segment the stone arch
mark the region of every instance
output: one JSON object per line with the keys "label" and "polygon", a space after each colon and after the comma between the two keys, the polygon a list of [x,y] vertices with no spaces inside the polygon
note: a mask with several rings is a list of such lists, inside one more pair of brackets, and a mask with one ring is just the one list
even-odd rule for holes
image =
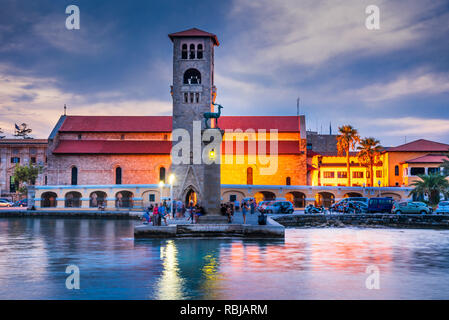
{"label": "stone arch", "polygon": [[276,199],[276,194],[270,191],[259,191],[254,195],[254,199],[255,197],[257,203],[259,203],[261,201],[271,201]]}
{"label": "stone arch", "polygon": [[201,84],[201,74],[197,69],[191,68],[187,70],[186,70],[183,77],[183,83],[186,84]]}
{"label": "stone arch", "polygon": [[315,205],[318,206],[322,206],[327,208],[331,206],[335,201],[335,196],[333,193],[327,192],[320,192],[315,195]]}
{"label": "stone arch", "polygon": [[230,191],[225,191],[222,196],[223,200],[223,202],[227,202],[231,201],[231,195],[236,195],[236,200],[241,201],[245,196],[244,192],[235,190],[228,190]]}
{"label": "stone arch", "polygon": [[183,201],[187,208],[189,202],[191,199],[196,205],[200,200],[200,194],[197,189],[193,185],[189,185],[189,186],[185,188],[182,194],[181,200]]}
{"label": "stone arch", "polygon": [[93,208],[101,206],[106,207],[107,205],[107,195],[105,192],[101,191],[95,191],[91,193],[89,197],[89,207]]}
{"label": "stone arch", "polygon": [[390,192],[385,192],[380,194],[382,195],[380,196],[385,197],[390,197],[394,199],[395,201],[399,201],[403,198],[398,194]]}
{"label": "stone arch", "polygon": [[293,192],[288,192],[285,196],[286,200],[292,202],[293,206],[296,208],[304,208],[306,204],[306,196],[304,193],[295,191],[291,191]]}
{"label": "stone arch", "polygon": [[349,192],[345,194],[344,197],[344,198],[353,197],[362,197],[364,196],[360,193],[356,192]]}
{"label": "stone arch", "polygon": [[130,191],[126,190],[122,190],[122,191],[117,192],[115,196],[115,204],[116,208],[132,208],[133,206],[133,193]]}
{"label": "stone arch", "polygon": [[[159,190],[155,189],[147,189],[142,192],[142,200],[144,208],[148,207],[149,205],[153,203],[157,203],[162,201],[161,197],[162,197],[160,189]],[[150,195],[151,195],[154,194],[154,200],[151,199]]]}
{"label": "stone arch", "polygon": [[57,207],[57,194],[53,192],[44,192],[41,196],[41,206],[42,208],[46,208]]}
{"label": "stone arch", "polygon": [[65,194],[65,207],[68,208],[80,208],[81,206],[81,200],[82,196],[80,192],[74,191],[72,191]]}

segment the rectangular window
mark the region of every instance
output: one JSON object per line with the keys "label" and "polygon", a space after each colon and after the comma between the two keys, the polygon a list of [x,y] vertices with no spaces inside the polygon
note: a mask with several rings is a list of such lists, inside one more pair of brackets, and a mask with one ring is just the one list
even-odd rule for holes
{"label": "rectangular window", "polygon": [[195,93],[196,104],[197,103],[199,103],[199,93]]}
{"label": "rectangular window", "polygon": [[357,171],[352,173],[352,177],[355,179],[359,178],[363,178],[364,177],[364,173],[362,172]]}
{"label": "rectangular window", "polygon": [[335,172],[329,172],[325,171],[324,173],[323,171],[323,177],[326,178],[334,178],[335,176]]}
{"label": "rectangular window", "polygon": [[194,93],[190,93],[189,96],[190,94],[190,103],[194,103]]}
{"label": "rectangular window", "polygon": [[312,144],[311,143],[307,143],[307,150],[312,150]]}
{"label": "rectangular window", "polygon": [[230,195],[230,200],[228,201],[233,202],[235,202],[237,200],[237,196],[235,195]]}
{"label": "rectangular window", "polygon": [[381,170],[377,170],[376,173],[376,177],[378,178],[382,178],[383,174]]}
{"label": "rectangular window", "polygon": [[31,157],[30,163],[31,162],[32,164],[36,164],[36,157]]}
{"label": "rectangular window", "polygon": [[424,175],[425,173],[425,169],[421,167],[413,167],[415,168],[410,168],[410,172],[412,176],[420,175]]}
{"label": "rectangular window", "polygon": [[184,103],[188,103],[188,94],[186,91],[184,94]]}
{"label": "rectangular window", "polygon": [[11,193],[15,193],[16,191],[16,186],[15,181],[13,176],[10,176],[10,191]]}
{"label": "rectangular window", "polygon": [[341,171],[340,171],[338,173],[338,178],[342,179],[343,178],[347,179],[347,172]]}
{"label": "rectangular window", "polygon": [[151,202],[155,202],[155,194],[149,194],[149,201]]}
{"label": "rectangular window", "polygon": [[12,157],[11,159],[11,163],[17,164],[20,163],[20,158],[18,157]]}
{"label": "rectangular window", "polygon": [[440,168],[428,168],[428,174],[440,174]]}

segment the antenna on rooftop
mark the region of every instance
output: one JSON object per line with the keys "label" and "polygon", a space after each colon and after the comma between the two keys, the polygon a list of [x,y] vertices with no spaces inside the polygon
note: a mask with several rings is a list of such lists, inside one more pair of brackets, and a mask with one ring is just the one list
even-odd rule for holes
{"label": "antenna on rooftop", "polygon": [[66,104],[64,104],[64,116],[66,116],[66,111],[67,109]]}
{"label": "antenna on rooftop", "polygon": [[300,101],[300,97],[298,97],[297,100],[297,116],[301,115],[300,114],[300,110],[299,105]]}

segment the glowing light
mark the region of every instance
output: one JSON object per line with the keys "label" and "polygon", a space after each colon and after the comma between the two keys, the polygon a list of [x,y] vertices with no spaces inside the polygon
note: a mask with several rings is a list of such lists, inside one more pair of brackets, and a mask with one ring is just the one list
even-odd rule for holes
{"label": "glowing light", "polygon": [[211,151],[210,149],[209,155],[210,159],[215,159],[215,151],[213,148]]}
{"label": "glowing light", "polygon": [[173,183],[175,179],[175,175],[174,174],[170,174],[169,179],[169,183],[172,184],[173,184]]}
{"label": "glowing light", "polygon": [[159,187],[162,188],[164,187],[164,182],[162,181],[159,182]]}

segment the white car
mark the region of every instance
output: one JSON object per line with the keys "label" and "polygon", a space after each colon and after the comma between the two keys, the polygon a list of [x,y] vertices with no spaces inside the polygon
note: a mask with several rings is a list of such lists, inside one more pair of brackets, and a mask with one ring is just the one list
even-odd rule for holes
{"label": "white car", "polygon": [[436,214],[449,214],[449,201],[441,201],[438,205],[435,211]]}
{"label": "white car", "polygon": [[9,201],[4,199],[0,199],[0,207],[10,207],[14,204],[13,203]]}

